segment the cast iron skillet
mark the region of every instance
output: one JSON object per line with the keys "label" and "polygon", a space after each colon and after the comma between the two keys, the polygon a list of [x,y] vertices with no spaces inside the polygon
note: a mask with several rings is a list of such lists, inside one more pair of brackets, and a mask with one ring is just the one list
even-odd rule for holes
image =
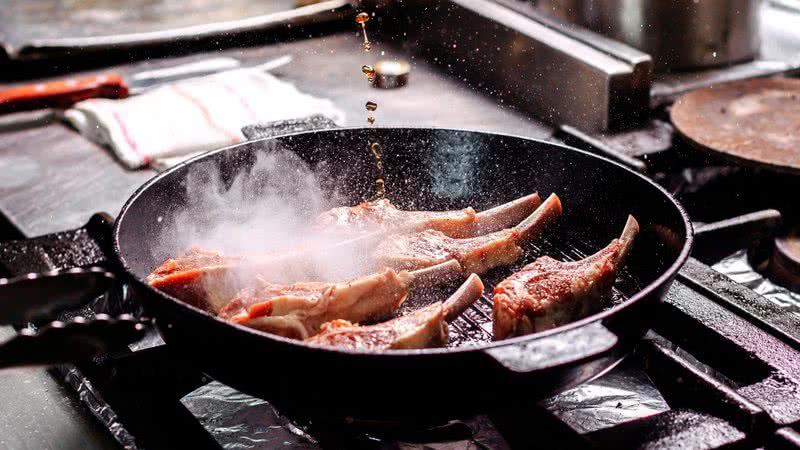
{"label": "cast iron skillet", "polygon": [[[355,128],[306,132],[249,142],[205,154],[162,173],[143,185],[122,208],[113,230],[113,252],[124,277],[171,348],[216,379],[245,392],[267,399],[286,411],[332,420],[435,420],[502,406],[505,402],[532,402],[591,379],[612,367],[627,354],[655,320],[652,312],[690,252],[692,228],[686,215],[676,201],[653,182],[613,162],[579,150],[527,138],[481,132],[419,128]],[[526,263],[543,253],[559,258],[573,258],[596,251],[619,234],[629,212],[639,220],[641,231],[616,288],[615,302],[600,313],[550,331],[499,342],[479,338],[451,348],[366,353],[313,346],[229,324],[146,285],[143,277],[170,255],[162,253],[156,240],[172,216],[187,203],[185,180],[194,166],[211,162],[219,166],[226,182],[253,165],[257,154],[281,148],[291,150],[314,167],[336,175],[325,179],[324,189],[337,189],[353,205],[372,196],[376,170],[366,145],[377,140],[384,148],[387,194],[397,206],[409,209],[450,209],[471,206],[479,210],[537,191],[543,198],[555,191],[560,197],[565,211],[557,225],[549,230],[546,239],[527,252]],[[510,271],[483,276],[490,287]]]}

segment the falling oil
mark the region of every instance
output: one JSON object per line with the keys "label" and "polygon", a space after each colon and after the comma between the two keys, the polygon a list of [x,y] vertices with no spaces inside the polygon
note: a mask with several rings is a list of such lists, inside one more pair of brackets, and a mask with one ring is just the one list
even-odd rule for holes
{"label": "falling oil", "polygon": [[369,14],[365,12],[362,12],[356,15],[356,23],[360,24],[363,35],[363,42],[362,46],[366,52],[371,49],[371,44],[368,38],[366,28],[366,22],[368,22],[370,18]]}
{"label": "falling oil", "polygon": [[[379,143],[373,141],[368,147],[373,156],[378,174],[375,182],[376,198],[380,199],[385,198],[385,173],[382,155],[382,150]],[[366,28],[366,24],[370,19],[369,13],[362,12],[356,15],[356,23],[360,25],[363,36],[363,41],[362,46],[366,52],[371,49],[371,43],[368,38]],[[371,84],[375,81],[376,73],[373,67],[369,65],[363,65],[361,69],[362,73],[366,76],[369,83]],[[368,112],[373,112],[377,110],[378,104],[372,101],[367,101],[365,107]],[[366,120],[370,125],[375,124],[375,116],[369,115]]]}
{"label": "falling oil", "polygon": [[382,156],[382,150],[380,145],[376,142],[371,144],[370,144],[369,148],[375,160],[376,167],[378,171],[378,176],[375,183],[376,191],[376,197],[380,199],[385,198],[385,174],[383,161]]}
{"label": "falling oil", "polygon": [[362,73],[364,73],[370,83],[373,83],[375,79],[376,73],[373,67],[369,65],[363,65],[362,68]]}

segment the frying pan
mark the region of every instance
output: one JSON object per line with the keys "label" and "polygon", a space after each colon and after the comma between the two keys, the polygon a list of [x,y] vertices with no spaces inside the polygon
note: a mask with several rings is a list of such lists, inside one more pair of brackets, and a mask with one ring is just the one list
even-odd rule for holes
{"label": "frying pan", "polygon": [[[128,284],[172,350],[214,378],[244,392],[267,399],[284,411],[329,421],[419,421],[438,420],[512,404],[515,408],[564,390],[604,373],[621,360],[657,319],[652,313],[690,252],[692,229],[684,210],[665,191],[651,181],[612,161],[569,147],[515,136],[462,130],[418,128],[346,128],[298,133],[244,143],[202,155],[166,171],[146,183],[129,199],[118,216],[107,248],[118,276]],[[367,144],[379,141],[383,147],[388,197],[401,209],[452,209],[472,206],[478,211],[537,191],[544,197],[555,191],[560,197],[565,211],[559,222],[528,250],[520,266],[545,253],[560,259],[574,259],[600,249],[619,234],[629,213],[637,217],[642,230],[615,286],[614,300],[602,312],[553,330],[493,343],[483,316],[492,314],[488,296],[450,328],[454,343],[448,348],[368,352],[312,346],[228,323],[150,287],[143,278],[169,255],[160,253],[158,239],[173,216],[187,207],[186,178],[197,164],[215,163],[226,183],[254,165],[258,154],[279,148],[293,151],[313,168],[323,168],[334,176],[324,178],[323,189],[339,191],[351,205],[372,197],[376,170]],[[482,277],[490,287],[514,270],[505,268]]]}

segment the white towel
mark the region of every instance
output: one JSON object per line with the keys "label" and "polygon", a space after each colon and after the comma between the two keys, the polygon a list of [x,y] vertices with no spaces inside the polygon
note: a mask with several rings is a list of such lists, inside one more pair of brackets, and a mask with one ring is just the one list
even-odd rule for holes
{"label": "white towel", "polygon": [[344,114],[329,101],[300,92],[291,84],[282,81],[267,73],[254,69],[239,69],[163,85],[140,95],[121,100],[93,99],[80,102],[63,115],[79,132],[92,141],[109,147],[128,168],[138,168],[152,164],[157,165],[173,164],[190,155],[241,142],[245,139],[240,130],[245,125],[321,114],[339,123],[343,122]]}

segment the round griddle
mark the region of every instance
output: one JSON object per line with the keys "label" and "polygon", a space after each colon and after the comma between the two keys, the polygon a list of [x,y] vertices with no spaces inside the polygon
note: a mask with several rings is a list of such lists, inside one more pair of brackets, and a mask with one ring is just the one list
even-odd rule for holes
{"label": "round griddle", "polygon": [[679,98],[671,108],[671,119],[678,132],[695,146],[741,163],[780,171],[800,174],[800,80],[778,78],[750,80],[709,87],[691,92]]}

